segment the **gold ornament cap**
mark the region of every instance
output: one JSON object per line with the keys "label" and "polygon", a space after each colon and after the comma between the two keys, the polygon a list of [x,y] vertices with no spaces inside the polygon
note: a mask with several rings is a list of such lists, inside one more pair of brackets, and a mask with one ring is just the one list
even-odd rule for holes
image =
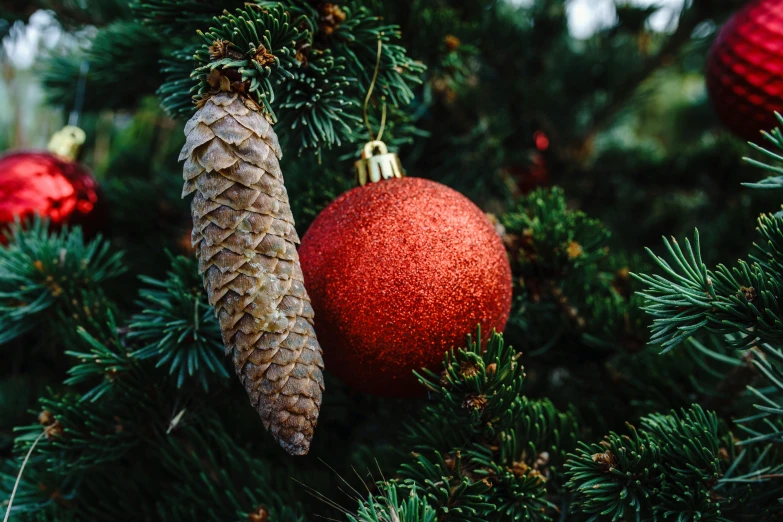
{"label": "gold ornament cap", "polygon": [[51,152],[57,155],[71,160],[75,160],[81,146],[86,140],[86,135],[84,131],[77,126],[67,125],[60,130],[53,134],[48,144],[47,149]]}
{"label": "gold ornament cap", "polygon": [[364,146],[361,159],[355,162],[356,181],[359,186],[363,186],[369,183],[394,178],[401,178],[405,176],[399,157],[394,153],[389,153],[386,144],[379,140],[374,140],[366,143]]}

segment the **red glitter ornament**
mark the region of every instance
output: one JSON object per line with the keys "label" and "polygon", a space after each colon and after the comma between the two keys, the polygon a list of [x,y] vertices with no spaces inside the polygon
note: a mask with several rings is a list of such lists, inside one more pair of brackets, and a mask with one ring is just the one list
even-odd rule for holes
{"label": "red glitter ornament", "polygon": [[445,350],[464,345],[466,336],[480,324],[483,332],[503,329],[509,315],[512,291],[510,266],[503,244],[487,217],[468,199],[446,186],[420,178],[393,178],[353,189],[339,197],[318,216],[303,238],[299,252],[306,285],[315,311],[315,326],[328,370],[359,391],[388,396],[415,396],[425,393],[411,372],[423,367],[438,370]]}
{"label": "red glitter ornament", "polygon": [[709,94],[716,111],[725,125],[741,138],[750,140],[759,138],[759,130],[772,130],[777,124],[773,111],[783,111],[783,0],[757,0],[746,5],[731,17],[721,30],[708,54],[706,77]]}
{"label": "red glitter ornament", "polygon": [[[81,225],[88,234],[97,230],[102,221],[101,216],[102,212],[97,182],[86,169],[79,164],[66,158],[47,152],[34,152],[24,151],[7,154],[0,158],[0,231],[4,232],[17,217],[23,219],[35,214],[49,219],[53,226],[72,225]],[[4,237],[0,241],[6,242]]]}

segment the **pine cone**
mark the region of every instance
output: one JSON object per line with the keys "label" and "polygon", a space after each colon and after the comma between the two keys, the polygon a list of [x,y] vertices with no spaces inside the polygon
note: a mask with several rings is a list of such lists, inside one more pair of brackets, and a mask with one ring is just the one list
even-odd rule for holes
{"label": "pine cone", "polygon": [[220,322],[226,353],[232,353],[236,371],[265,426],[284,449],[294,455],[307,454],[316,424],[324,390],[322,353],[313,328],[313,311],[305,288],[296,245],[299,241],[278,161],[282,154],[273,128],[258,110],[250,109],[237,93],[222,92],[208,99],[185,126],[186,142],[179,159],[185,160],[183,196],[195,192],[192,204],[193,231],[192,242],[199,259],[199,267],[209,299]]}

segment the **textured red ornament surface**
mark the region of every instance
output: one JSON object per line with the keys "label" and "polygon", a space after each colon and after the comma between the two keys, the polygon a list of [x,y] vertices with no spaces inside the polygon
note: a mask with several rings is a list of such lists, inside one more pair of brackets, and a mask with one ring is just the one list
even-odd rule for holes
{"label": "textured red ornament surface", "polygon": [[783,0],[758,0],[750,3],[733,15],[721,30],[707,58],[707,87],[716,112],[727,127],[743,139],[758,140],[760,130],[770,130],[777,125],[772,111],[783,111]]}
{"label": "textured red ornament surface", "polygon": [[474,332],[480,322],[483,332],[503,329],[509,314],[512,294],[509,262],[500,238],[487,218],[470,200],[446,186],[421,178],[402,178],[367,184],[343,194],[320,214],[303,237],[299,253],[306,284],[315,312],[315,329],[322,345],[327,369],[358,390],[379,395],[407,397],[424,394],[424,388],[416,382],[411,370],[425,367],[438,370],[445,350],[463,345],[467,334]]}
{"label": "textured red ornament surface", "polygon": [[23,219],[35,214],[48,218],[53,225],[82,225],[88,233],[96,230],[100,225],[100,213],[95,211],[99,204],[98,184],[86,169],[77,163],[46,152],[17,152],[3,156],[0,160],[0,229],[4,229],[18,217]]}

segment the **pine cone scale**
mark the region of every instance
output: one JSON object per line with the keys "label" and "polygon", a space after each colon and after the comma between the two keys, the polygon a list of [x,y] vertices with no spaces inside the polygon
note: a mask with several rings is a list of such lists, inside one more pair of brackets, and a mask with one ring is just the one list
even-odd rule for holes
{"label": "pine cone scale", "polygon": [[179,159],[185,160],[183,196],[195,192],[192,204],[193,229],[192,241],[197,253],[205,287],[220,324],[227,353],[232,353],[235,370],[266,427],[284,448],[292,454],[307,454],[317,421],[324,387],[322,354],[312,325],[313,313],[305,287],[296,249],[299,241],[279,165],[280,147],[271,125],[261,114],[247,107],[235,93],[220,93],[207,100],[185,127],[187,138]]}

